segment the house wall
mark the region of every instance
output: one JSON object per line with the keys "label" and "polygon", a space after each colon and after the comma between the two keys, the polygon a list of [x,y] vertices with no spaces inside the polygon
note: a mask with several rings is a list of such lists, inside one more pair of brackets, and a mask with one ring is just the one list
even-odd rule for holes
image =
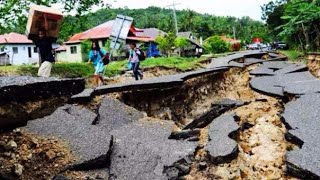
{"label": "house wall", "polygon": [[[12,65],[17,65],[28,64],[37,63],[39,59],[39,56],[37,52],[34,52],[34,49],[35,45],[31,44],[4,44],[4,51],[7,51],[9,55],[9,60]],[[18,52],[17,53],[13,53],[13,48],[17,48]],[[31,48],[31,57],[29,57],[28,48]]]}
{"label": "house wall", "polygon": [[[58,61],[67,62],[82,62],[82,61],[81,44],[79,43],[75,43],[77,44],[66,44],[66,49],[65,53],[58,53],[57,59]],[[76,47],[76,53],[71,53],[71,47]]]}
{"label": "house wall", "polygon": [[67,61],[68,59],[68,55],[66,51],[59,51],[61,52],[56,52],[56,61],[61,62],[69,62]]}

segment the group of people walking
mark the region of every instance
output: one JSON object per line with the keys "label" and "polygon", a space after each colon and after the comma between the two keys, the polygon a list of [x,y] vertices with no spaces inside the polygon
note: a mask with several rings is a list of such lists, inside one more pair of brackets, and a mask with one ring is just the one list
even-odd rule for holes
{"label": "group of people walking", "polygon": [[[51,71],[52,67],[55,62],[55,59],[52,52],[52,44],[55,40],[47,36],[47,28],[43,28],[38,30],[38,38],[33,40],[36,46],[39,50],[41,63],[38,72],[38,76],[43,77],[48,77],[51,75]],[[96,86],[100,86],[104,84],[104,79],[103,77],[105,73],[107,65],[109,61],[109,54],[99,46],[99,42],[93,40],[89,54],[89,59],[88,63],[93,63],[94,67],[94,81]],[[131,69],[133,72],[135,80],[143,79],[143,75],[141,71],[139,71],[140,62],[139,58],[143,52],[137,48],[135,43],[131,43],[130,46],[128,61],[131,65]]]}
{"label": "group of people walking", "polygon": [[[94,74],[94,79],[96,86],[100,86],[104,84],[103,77],[105,73],[106,69],[106,67],[108,63],[104,63],[104,60],[110,58],[104,50],[100,48],[99,44],[97,41],[93,41],[92,44],[91,49],[89,53],[89,59],[88,63],[92,62],[94,66],[95,71]],[[141,80],[143,79],[143,75],[141,71],[139,71],[140,61],[139,57],[143,52],[139,49],[137,48],[135,43],[131,43],[130,46],[128,61],[131,65],[129,70],[132,70],[135,78],[135,80]]]}

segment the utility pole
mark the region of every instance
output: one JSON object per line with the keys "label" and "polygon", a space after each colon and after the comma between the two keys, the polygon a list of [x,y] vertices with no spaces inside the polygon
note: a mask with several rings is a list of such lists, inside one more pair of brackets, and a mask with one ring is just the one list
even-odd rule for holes
{"label": "utility pole", "polygon": [[174,19],[175,27],[176,35],[178,35],[177,18],[176,15],[176,11],[175,7],[176,5],[180,5],[181,3],[176,4],[174,1],[175,0],[173,0],[173,4],[171,5],[165,6],[168,7],[172,7]]}
{"label": "utility pole", "polygon": [[233,27],[233,38],[235,41],[236,37],[236,31],[234,25]]}

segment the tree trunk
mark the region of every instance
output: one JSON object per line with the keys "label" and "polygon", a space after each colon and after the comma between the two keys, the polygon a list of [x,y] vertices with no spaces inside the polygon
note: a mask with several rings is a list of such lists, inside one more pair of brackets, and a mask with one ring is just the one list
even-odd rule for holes
{"label": "tree trunk", "polygon": [[304,53],[305,51],[304,44],[303,43],[299,34],[298,33],[298,38],[300,43],[301,49]]}
{"label": "tree trunk", "polygon": [[309,39],[308,35],[306,31],[303,23],[301,23],[303,31],[303,33],[305,37],[306,46],[305,49],[308,50],[310,45],[309,44]]}

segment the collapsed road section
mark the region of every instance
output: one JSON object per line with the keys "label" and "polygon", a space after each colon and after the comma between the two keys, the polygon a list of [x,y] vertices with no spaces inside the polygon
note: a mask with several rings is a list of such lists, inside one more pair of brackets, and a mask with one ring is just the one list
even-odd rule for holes
{"label": "collapsed road section", "polygon": [[[6,179],[129,179],[238,179],[264,179],[319,179],[316,154],[319,150],[310,136],[316,134],[317,121],[311,121],[318,116],[312,107],[305,107],[309,112],[307,116],[301,111],[311,98],[317,98],[317,86],[309,82],[318,80],[308,74],[307,67],[286,62],[286,58],[272,52],[248,51],[213,60],[207,69],[133,82],[104,86],[94,89],[86,89],[81,93],[67,98],[49,114],[28,120],[27,125],[12,132],[2,133],[0,137],[0,160],[2,165],[0,169],[0,177]],[[300,83],[310,86],[305,90],[293,85]],[[308,128],[307,124],[311,125],[312,131],[306,132]],[[311,159],[307,163],[304,159]]]}

